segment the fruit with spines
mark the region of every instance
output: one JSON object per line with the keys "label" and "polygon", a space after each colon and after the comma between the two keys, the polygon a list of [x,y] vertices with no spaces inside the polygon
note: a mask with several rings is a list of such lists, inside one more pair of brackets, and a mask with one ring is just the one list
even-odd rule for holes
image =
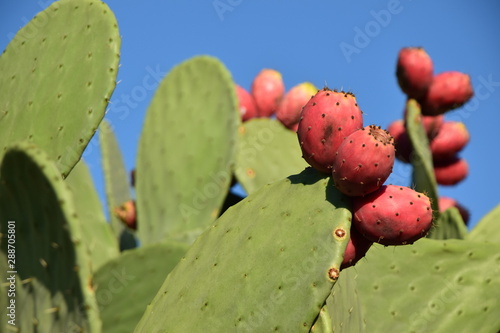
{"label": "fruit with spines", "polygon": [[252,83],[251,90],[251,95],[253,96],[257,109],[257,117],[271,117],[276,111],[285,93],[285,87],[282,79],[282,75],[277,71],[273,69],[263,69],[257,74]]}
{"label": "fruit with spines", "polygon": [[417,47],[407,47],[400,50],[397,65],[396,73],[399,85],[405,94],[410,98],[418,98],[424,95],[432,82],[433,76],[433,61],[423,48]]}
{"label": "fruit with spines", "polygon": [[411,154],[413,150],[412,145],[404,124],[404,120],[400,119],[394,121],[389,125],[387,129],[388,131],[394,139],[395,148],[396,150],[395,157],[402,162],[406,163],[410,163]]}
{"label": "fruit with spines", "polygon": [[456,200],[450,197],[442,196],[439,199],[438,203],[440,212],[444,212],[445,211],[449,208],[453,207],[457,208],[465,224],[469,224],[468,223],[470,219],[470,214],[467,208],[460,203]]}
{"label": "fruit with spines", "polygon": [[362,235],[355,227],[351,225],[350,232],[350,238],[346,248],[341,266],[341,270],[349,267],[354,265],[362,258],[363,258],[373,243],[373,241],[369,240]]}
{"label": "fruit with spines", "polygon": [[245,89],[239,85],[236,84],[236,92],[239,104],[239,109],[242,121],[246,121],[257,116],[257,108],[253,96]]}
{"label": "fruit with spines", "polygon": [[333,166],[332,175],[335,185],[339,191],[349,196],[360,196],[365,195],[374,191],[381,187],[391,173],[393,168],[395,155],[394,139],[389,132],[383,129],[379,126],[369,125],[350,134],[342,143],[337,151]]}
{"label": "fruit with spines", "polygon": [[466,128],[464,123],[455,121],[447,121],[442,125],[441,129],[436,136],[430,143],[430,147],[433,159],[436,161],[450,158],[454,155],[459,152],[466,146],[470,139],[470,136]]}
{"label": "fruit with spines", "polygon": [[468,173],[468,164],[466,160],[457,156],[452,156],[451,158],[435,161],[434,162],[434,171],[436,182],[440,185],[444,185],[448,186],[455,185],[463,180],[467,177]]}
{"label": "fruit with spines", "polygon": [[276,116],[279,121],[288,128],[295,131],[298,129],[298,122],[299,122],[302,109],[312,96],[316,94],[318,90],[311,82],[303,82],[293,87],[286,93],[277,110]]}
{"label": "fruit with spines", "polygon": [[455,71],[447,71],[434,76],[433,80],[427,92],[419,101],[421,105],[421,111],[423,115],[438,115],[457,108],[466,103],[474,94],[469,75]]}
{"label": "fruit with spines", "polygon": [[427,196],[408,187],[392,185],[384,185],[378,190],[363,197],[354,197],[352,201],[353,203],[353,224],[363,236],[375,242],[385,245],[401,245],[410,244],[425,236],[432,226],[433,216],[430,200]]}
{"label": "fruit with spines", "polygon": [[336,152],[344,139],[354,131],[363,127],[363,119],[362,112],[357,103],[354,94],[347,92],[332,90],[326,87],[319,91],[307,102],[302,111],[297,132],[298,138],[304,159],[313,167],[319,171],[324,173],[331,174]]}

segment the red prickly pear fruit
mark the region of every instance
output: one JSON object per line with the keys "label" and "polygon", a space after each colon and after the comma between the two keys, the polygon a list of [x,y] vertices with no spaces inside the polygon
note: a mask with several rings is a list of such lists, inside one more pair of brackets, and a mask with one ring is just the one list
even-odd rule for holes
{"label": "red prickly pear fruit", "polygon": [[397,75],[399,85],[403,92],[410,98],[418,98],[424,95],[429,87],[433,79],[433,63],[430,57],[423,48],[413,47],[408,47],[400,50],[397,65],[396,75]]}
{"label": "red prickly pear fruit", "polygon": [[310,100],[312,96],[316,94],[318,90],[312,83],[306,82],[297,85],[290,89],[285,95],[278,108],[276,112],[276,116],[279,121],[288,128],[293,130],[298,128],[298,124],[303,106]]}
{"label": "red prickly pear fruit", "polygon": [[419,101],[421,105],[421,111],[423,115],[438,115],[459,107],[468,101],[474,94],[469,75],[455,71],[448,71],[435,75],[431,84],[425,95]]}
{"label": "red prickly pear fruit", "polygon": [[239,109],[242,121],[246,121],[257,116],[257,109],[255,104],[254,99],[250,93],[242,87],[236,84],[236,91],[239,104]]}
{"label": "red prickly pear fruit", "polygon": [[342,142],[337,151],[333,166],[332,175],[336,188],[341,192],[349,196],[361,196],[372,192],[380,188],[392,172],[395,156],[394,138],[388,132],[374,125],[369,125],[352,133]]}
{"label": "red prickly pear fruit", "polygon": [[362,235],[354,226],[351,226],[350,231],[350,238],[345,251],[344,254],[343,260],[340,267],[341,270],[349,267],[354,265],[362,258],[363,258],[373,243],[373,241],[369,240]]}
{"label": "red prickly pear fruit", "polygon": [[410,163],[410,158],[413,151],[411,142],[405,127],[404,124],[404,120],[400,119],[392,122],[387,129],[390,134],[394,139],[395,146],[396,152],[396,158],[401,161],[405,163]]}
{"label": "red prickly pear fruit", "polygon": [[391,185],[384,185],[378,190],[363,197],[357,197],[353,198],[353,223],[358,230],[362,235],[370,240],[385,245],[401,245],[410,244],[422,237],[424,237],[432,226],[433,216],[430,200],[427,196],[408,187]]}
{"label": "red prickly pear fruit", "polygon": [[470,136],[463,122],[448,121],[443,124],[440,131],[430,143],[430,148],[432,155],[434,161],[445,160],[450,159],[454,155],[462,150],[466,146],[470,139]]}
{"label": "red prickly pear fruit", "polygon": [[463,180],[467,177],[468,173],[468,164],[465,159],[456,156],[452,156],[452,157],[444,160],[434,161],[434,170],[436,181],[439,185],[455,185]]}
{"label": "red prickly pear fruit", "polygon": [[285,93],[285,89],[281,74],[277,71],[272,69],[264,69],[257,74],[252,83],[251,90],[251,95],[253,96],[257,109],[257,117],[271,117],[276,111]]}
{"label": "red prickly pear fruit", "polygon": [[133,200],[129,200],[125,202],[120,206],[115,208],[114,211],[115,216],[116,216],[129,228],[133,230],[137,230],[137,215],[135,201]]}
{"label": "red prickly pear fruit", "polygon": [[439,197],[438,205],[439,207],[440,212],[444,212],[445,211],[449,208],[453,207],[457,208],[465,224],[467,225],[470,219],[470,214],[467,208],[466,208],[454,199],[449,197],[441,196],[443,197]]}
{"label": "red prickly pear fruit", "polygon": [[304,159],[313,167],[319,171],[324,173],[331,174],[336,152],[344,139],[354,131],[363,127],[363,121],[362,112],[358,106],[355,96],[351,93],[333,91],[327,88],[324,88],[316,93],[307,103],[302,110],[297,131],[298,138]]}

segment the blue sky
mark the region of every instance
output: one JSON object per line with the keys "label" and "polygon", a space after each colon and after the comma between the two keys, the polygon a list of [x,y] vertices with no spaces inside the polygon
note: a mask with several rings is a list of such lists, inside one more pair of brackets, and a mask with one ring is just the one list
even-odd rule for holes
{"label": "blue sky", "polygon": [[[447,120],[463,121],[471,134],[471,141],[461,154],[469,163],[470,173],[467,179],[454,187],[439,187],[439,194],[454,197],[470,209],[472,225],[500,202],[499,149],[496,143],[500,121],[500,25],[500,3],[493,1],[433,1],[429,0],[341,1],[248,1],[243,0],[175,1],[148,1],[111,0],[105,1],[116,15],[122,37],[121,64],[118,76],[119,83],[111,99],[112,104],[106,118],[113,124],[129,171],[134,167],[138,143],[146,110],[154,92],[144,84],[145,77],[160,79],[175,65],[195,55],[208,54],[219,58],[231,72],[235,81],[248,89],[254,77],[262,68],[273,68],[281,71],[287,89],[307,80],[319,87],[325,86],[353,91],[365,115],[363,123],[385,126],[402,115],[405,97],[399,88],[394,74],[398,51],[405,46],[423,46],[433,59],[435,72],[455,70],[470,74],[476,95],[469,104],[446,115]],[[53,2],[49,0],[29,1],[2,0],[0,4],[0,49],[4,49],[13,34],[38,12]],[[104,193],[98,143],[94,137],[83,157],[89,165],[102,201]],[[407,186],[410,181],[410,167],[397,163],[389,182]]]}

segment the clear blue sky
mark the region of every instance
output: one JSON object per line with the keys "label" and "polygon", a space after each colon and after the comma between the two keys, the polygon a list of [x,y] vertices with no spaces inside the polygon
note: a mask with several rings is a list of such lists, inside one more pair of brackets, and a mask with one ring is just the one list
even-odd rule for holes
{"label": "clear blue sky", "polygon": [[[264,1],[225,0],[215,1],[136,1],[110,0],[106,2],[116,15],[122,37],[121,62],[118,78],[119,83],[111,99],[112,105],[106,117],[114,126],[129,171],[134,167],[138,142],[146,110],[155,91],[146,89],[143,80],[153,71],[162,76],[175,65],[195,55],[208,54],[220,58],[231,72],[236,82],[248,89],[255,74],[263,68],[274,68],[282,73],[287,88],[304,81],[309,81],[321,88],[326,82],[330,88],[341,88],[355,92],[359,104],[365,113],[365,125],[376,124],[385,127],[393,120],[401,117],[405,99],[397,84],[395,76],[395,63],[399,49],[406,46],[423,46],[433,59],[435,72],[457,70],[470,74],[477,95],[469,105],[447,115],[447,119],[464,121],[471,135],[471,141],[462,154],[470,164],[470,175],[465,181],[454,187],[440,187],[439,194],[455,197],[471,210],[472,225],[500,202],[500,153],[498,145],[500,117],[500,22],[500,3],[493,1],[433,1],[429,0],[373,1]],[[31,1],[1,0],[0,5],[0,49],[5,48],[13,34],[38,12],[51,4],[51,0]],[[105,200],[97,139],[93,138],[83,158],[90,166],[100,197]],[[409,186],[410,168],[397,162],[389,182]]]}

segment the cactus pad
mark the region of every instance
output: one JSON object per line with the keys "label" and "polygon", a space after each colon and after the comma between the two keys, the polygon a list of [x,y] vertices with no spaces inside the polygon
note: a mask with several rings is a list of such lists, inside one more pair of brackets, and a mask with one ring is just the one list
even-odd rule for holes
{"label": "cactus pad", "polygon": [[254,118],[242,124],[239,130],[239,148],[236,161],[235,174],[238,180],[248,194],[250,194],[264,185],[280,180],[291,174],[298,173],[309,165],[301,157],[302,153],[295,133],[287,129],[278,121],[274,119],[264,118]]}
{"label": "cactus pad", "polygon": [[350,223],[352,216],[348,207],[348,200],[334,188],[332,180],[310,168],[299,174],[263,187],[226,211],[217,221],[198,238],[178,265],[167,278],[136,328],[136,332],[309,332],[337,278],[349,236]]}
{"label": "cactus pad", "polygon": [[[189,247],[185,244],[161,243],[146,246],[126,251],[119,257],[105,264],[95,274],[94,282],[96,289],[96,295],[103,323],[103,332],[109,333],[130,332],[140,320],[146,308],[158,291],[166,277],[179,261]],[[144,278],[147,277],[147,283]]]}
{"label": "cactus pad", "polygon": [[365,260],[355,266],[358,273],[357,283],[359,296],[363,305],[363,312],[368,332],[411,332],[415,333],[426,332],[497,332],[500,328],[500,302],[500,244],[493,244],[451,239],[445,240],[421,239],[410,246],[390,247],[386,248],[376,245],[368,253]]}
{"label": "cactus pad", "polygon": [[64,177],[69,173],[78,160],[97,128],[104,115],[105,109],[115,86],[119,58],[120,38],[116,20],[111,10],[102,1],[82,0],[64,0],[55,2],[46,9],[38,14],[24,27],[18,32],[0,57],[0,149],[0,158],[5,152],[7,146],[14,142],[27,140],[46,150],[50,158],[54,160]]}
{"label": "cactus pad", "polygon": [[92,263],[92,271],[95,272],[102,264],[119,255],[119,248],[118,243],[112,232],[110,225],[107,223],[103,213],[102,206],[94,186],[93,181],[87,166],[83,160],[80,160],[66,179],[67,182],[72,192],[75,204],[75,208],[79,218],[82,235],[82,240],[86,245],[88,249]]}
{"label": "cactus pad", "polygon": [[158,242],[168,238],[191,243],[217,216],[230,184],[235,150],[237,127],[240,120],[234,84],[228,71],[217,59],[207,56],[199,56],[188,60],[175,67],[161,82],[148,109],[139,144],[136,171],[136,189],[138,220],[138,236],[142,244]]}
{"label": "cactus pad", "polygon": [[[101,327],[96,300],[94,294],[90,269],[90,261],[80,228],[80,221],[67,183],[62,180],[60,173],[54,162],[50,160],[45,152],[28,143],[23,143],[8,149],[3,157],[0,174],[0,232],[3,236],[1,240],[1,262],[7,262],[7,221],[15,221],[15,267],[8,267],[17,271],[16,278],[18,283],[16,303],[18,317],[17,326],[20,332],[69,332],[82,331],[100,332]],[[5,331],[6,309],[2,307],[0,322],[1,331]],[[0,273],[2,281],[6,281],[6,271],[3,267]]]}
{"label": "cactus pad", "polygon": [[500,220],[500,205],[497,205],[496,207],[481,219],[478,223],[471,231],[468,236],[468,240],[479,241],[485,241],[500,244],[500,229],[498,223]]}

